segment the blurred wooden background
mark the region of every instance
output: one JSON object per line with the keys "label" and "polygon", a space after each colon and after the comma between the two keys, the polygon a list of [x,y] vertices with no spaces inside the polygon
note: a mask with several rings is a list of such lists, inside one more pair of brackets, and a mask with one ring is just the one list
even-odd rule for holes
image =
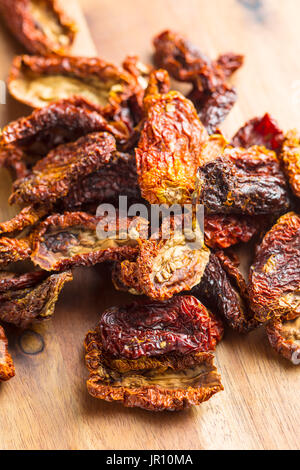
{"label": "blurred wooden background", "polygon": [[[54,320],[35,328],[38,354],[26,354],[26,337],[21,337],[13,328],[8,329],[11,350],[16,363],[17,377],[0,387],[0,449],[299,449],[300,412],[299,407],[299,370],[276,356],[270,348],[262,330],[243,337],[228,331],[222,344],[218,347],[217,360],[225,390],[201,406],[183,412],[156,414],[101,402],[89,397],[85,387],[86,372],[83,362],[83,339],[85,334],[96,322],[100,312],[108,306],[130,300],[128,296],[117,293],[112,289],[107,269],[77,270],[74,283],[66,287],[58,305]],[[172,28],[184,33],[206,53],[213,57],[222,52],[232,50],[246,55],[246,64],[233,78],[239,94],[239,100],[223,126],[226,135],[231,136],[245,120],[268,111],[277,118],[283,128],[300,127],[300,52],[299,29],[300,5],[299,0],[116,0],[79,0],[99,56],[119,64],[128,53],[138,54],[145,61],[151,61],[152,37],[163,29]],[[0,23],[0,79],[5,80],[13,54],[24,52]],[[8,97],[6,106],[0,104],[0,126],[29,111]],[[2,171],[0,183],[1,216],[3,220],[15,211],[6,204],[10,183],[7,173]],[[78,54],[94,55],[95,50],[82,21],[81,22],[82,33],[75,49]],[[77,18],[81,18],[76,0],[64,0],[64,4]]]}

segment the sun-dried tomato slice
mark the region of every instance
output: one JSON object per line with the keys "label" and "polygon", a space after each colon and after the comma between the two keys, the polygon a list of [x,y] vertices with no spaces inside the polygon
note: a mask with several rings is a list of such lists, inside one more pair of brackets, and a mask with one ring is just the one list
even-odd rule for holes
{"label": "sun-dried tomato slice", "polygon": [[267,112],[263,117],[251,119],[241,128],[236,133],[232,140],[232,144],[236,147],[241,147],[248,148],[255,145],[264,146],[269,149],[277,152],[275,153],[280,153],[284,138],[283,131],[279,127],[277,122]]}
{"label": "sun-dried tomato slice", "polygon": [[32,107],[41,108],[55,101],[77,97],[82,98],[98,107],[100,113],[111,118],[118,115],[122,116],[121,107],[125,105],[135,93],[140,93],[141,86],[129,73],[99,58],[75,57],[68,56],[64,57],[55,56],[45,57],[24,55],[15,57],[8,81],[8,87],[11,94],[18,100]]}
{"label": "sun-dried tomato slice", "polygon": [[61,3],[56,0],[0,0],[0,11],[8,27],[15,36],[30,52],[44,55],[55,54],[64,54],[69,50],[74,40],[77,30],[77,26],[66,14],[61,8]]}
{"label": "sun-dried tomato slice", "polygon": [[[207,133],[199,120],[192,104],[179,93],[175,92],[170,92],[166,94],[147,94],[145,100],[145,107],[147,115],[136,152],[137,168],[142,195],[146,199],[151,203],[163,203],[172,204],[189,202],[195,186],[199,155],[201,151],[201,147],[207,138]],[[155,71],[156,76],[162,72]]]}
{"label": "sun-dried tomato slice", "polygon": [[248,149],[226,147],[223,153],[210,161],[201,165],[198,171],[196,192],[199,202],[205,205],[207,213],[238,214],[252,215],[267,214],[279,214],[288,210],[290,203],[286,181],[275,152],[268,150],[264,147],[255,146]]}
{"label": "sun-dried tomato slice", "polygon": [[[73,278],[71,271],[49,275],[46,279],[40,281],[41,275],[28,276],[15,284],[11,280],[10,274],[8,274],[8,282],[10,286],[10,290],[5,289],[0,295],[0,320],[24,328],[34,321],[39,321],[49,319],[53,314],[59,294],[65,283],[71,281]],[[33,284],[33,278],[38,284]],[[1,282],[5,281],[2,278]]]}
{"label": "sun-dried tomato slice", "polygon": [[101,336],[97,331],[88,332],[85,342],[86,354],[86,362],[90,375],[87,385],[88,391],[93,397],[105,400],[109,402],[119,402],[128,407],[137,407],[153,411],[169,410],[170,411],[181,410],[192,405],[198,405],[209,399],[218,392],[223,390],[221,379],[213,362],[213,355],[209,353],[193,353],[186,356],[179,357],[175,355],[164,355],[154,358],[143,357],[138,360],[114,359],[104,351],[101,342]]}
{"label": "sun-dried tomato slice", "polygon": [[41,281],[45,279],[49,274],[45,271],[34,271],[27,273],[23,274],[19,274],[11,272],[5,271],[0,271],[0,294],[12,290],[18,290],[28,288],[37,285]]}
{"label": "sun-dried tomato slice", "polygon": [[208,308],[213,312],[225,319],[226,323],[233,329],[241,333],[247,333],[257,326],[257,322],[253,318],[253,314],[250,310],[248,304],[248,296],[245,291],[246,284],[242,282],[241,275],[236,278],[236,273],[232,264],[230,264],[230,276],[228,275],[229,270],[225,268],[224,254],[222,262],[216,254],[211,253],[209,262],[204,273],[200,283],[192,289],[191,294],[197,297]]}
{"label": "sun-dried tomato slice", "polygon": [[10,380],[15,374],[15,369],[11,355],[8,352],[8,343],[7,339],[5,335],[4,329],[0,326],[0,382]]}
{"label": "sun-dried tomato slice", "polygon": [[280,156],[280,160],[282,161],[285,173],[288,180],[291,188],[294,194],[300,199],[300,138],[299,134],[297,130],[293,130],[289,131],[285,138]]}
{"label": "sun-dried tomato slice", "polygon": [[159,234],[155,233],[149,240],[139,240],[139,249],[137,258],[133,261],[123,261],[114,276],[116,288],[124,288],[132,293],[139,294],[144,294],[153,299],[160,300],[165,300],[182,291],[189,290],[195,285],[199,283],[209,259],[209,250],[204,244],[202,234],[198,227],[193,234],[195,238],[194,242],[189,238],[191,234],[185,233],[182,216],[177,216],[170,219],[170,227],[169,221],[161,226]]}
{"label": "sun-dried tomato slice", "polygon": [[35,203],[50,204],[67,195],[74,184],[81,178],[98,170],[109,162],[116,149],[115,140],[111,134],[107,133],[93,133],[80,138],[75,142],[61,145],[53,150],[33,167],[32,173],[27,177],[14,183],[13,192],[10,198],[10,203],[21,203],[30,204]]}
{"label": "sun-dried tomato slice", "polygon": [[300,315],[294,319],[287,321],[280,318],[273,319],[272,321],[267,324],[266,329],[267,335],[271,345],[274,350],[279,354],[285,358],[289,360],[295,365],[300,365]]}
{"label": "sun-dried tomato slice", "polygon": [[137,178],[136,163],[134,156],[126,153],[115,152],[112,156],[108,164],[107,164],[99,170],[78,180],[76,184],[72,186],[68,194],[62,201],[56,204],[62,210],[72,211],[77,210],[86,210],[89,212],[94,213],[99,204],[106,202],[117,202],[120,196],[126,196],[128,203],[133,203],[141,201],[141,196]]}
{"label": "sun-dried tomato slice", "polygon": [[3,130],[0,139],[0,146],[13,145],[19,147],[37,158],[44,156],[51,150],[62,143],[73,142],[79,138],[93,132],[109,132],[117,139],[123,140],[128,138],[128,130],[126,126],[119,122],[108,122],[99,112],[98,108],[94,107],[81,97],[67,100],[61,100],[44,107],[45,108],[35,110],[31,115],[19,119],[7,125]]}
{"label": "sun-dried tomato slice", "polygon": [[[148,222],[139,217],[127,218],[117,217],[117,220],[94,216],[81,212],[67,212],[63,215],[55,214],[50,216],[42,222],[32,234],[32,254],[31,258],[34,264],[47,271],[60,271],[76,266],[90,266],[106,261],[117,261],[135,258],[138,250],[138,237],[145,237],[148,229]],[[104,237],[99,239],[100,235]]]}
{"label": "sun-dried tomato slice", "polygon": [[140,301],[124,307],[112,307],[104,312],[99,323],[98,329],[100,333],[104,349],[115,357],[122,357],[130,359],[137,359],[142,356],[155,356],[172,352],[184,355],[193,352],[204,352],[213,351],[223,335],[223,328],[220,320],[216,320],[197,299],[191,296],[178,296],[163,302]]}
{"label": "sun-dried tomato slice", "polygon": [[286,319],[294,318],[296,315],[300,315],[300,258],[299,254],[300,246],[300,217],[295,213],[291,212],[281,217],[277,222],[265,236],[256,253],[255,259],[250,271],[249,286],[249,293],[252,307],[258,321],[263,322],[278,317],[282,317]]}
{"label": "sun-dried tomato slice", "polygon": [[209,215],[205,216],[204,222],[205,244],[211,248],[218,249],[228,248],[240,242],[247,243],[258,232],[260,225],[259,221],[255,218],[244,216],[228,215],[217,214],[213,215]]}

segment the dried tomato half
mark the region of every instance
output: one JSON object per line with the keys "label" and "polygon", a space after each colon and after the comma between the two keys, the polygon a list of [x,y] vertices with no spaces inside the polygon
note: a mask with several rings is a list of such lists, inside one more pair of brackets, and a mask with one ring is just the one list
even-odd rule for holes
{"label": "dried tomato half", "polygon": [[29,176],[23,179],[16,181],[13,186],[13,193],[10,198],[10,203],[33,203],[50,204],[55,202],[60,198],[65,197],[79,179],[98,170],[109,162],[116,149],[115,140],[111,134],[107,133],[93,133],[80,138],[75,142],[61,145],[53,150],[45,157],[37,162]]}
{"label": "dried tomato half", "polygon": [[271,345],[274,350],[279,354],[285,358],[289,360],[295,365],[300,365],[300,315],[294,319],[287,321],[280,318],[273,319],[272,321],[267,324],[266,329],[267,335]]}
{"label": "dried tomato half", "polygon": [[198,170],[196,190],[199,202],[205,205],[207,213],[238,214],[252,215],[267,214],[279,214],[288,210],[290,203],[286,181],[275,152],[268,150],[264,147],[255,146],[248,149],[226,147],[222,154],[218,155],[215,159],[201,165]]}
{"label": "dried tomato half", "polygon": [[209,249],[204,245],[202,233],[196,229],[194,233],[195,238],[194,242],[188,238],[190,234],[186,234],[182,222],[182,216],[177,216],[170,220],[170,227],[166,227],[163,223],[159,235],[154,234],[149,240],[139,240],[139,249],[137,258],[133,261],[126,260],[122,262],[120,267],[117,267],[117,271],[113,277],[116,280],[115,287],[127,290],[132,293],[139,294],[144,294],[153,299],[160,300],[170,299],[172,296],[185,290],[189,290],[200,281],[209,259]]}
{"label": "dried tomato half", "polygon": [[[198,118],[192,103],[179,93],[172,91],[166,94],[147,94],[145,100],[145,106],[147,114],[136,153],[137,169],[142,196],[151,203],[163,203],[172,204],[189,202],[195,187],[196,176],[201,148],[207,137],[207,133]],[[156,71],[156,77],[161,71]]]}
{"label": "dried tomato half", "polygon": [[29,52],[45,55],[56,54],[63,54],[68,52],[74,40],[77,30],[77,26],[66,14],[60,7],[61,3],[56,0],[0,0],[0,11],[8,27],[18,40],[27,48]]}
{"label": "dried tomato half", "polygon": [[292,130],[287,134],[283,144],[282,151],[280,158],[283,164],[284,170],[289,182],[291,188],[294,194],[300,199],[300,136],[296,130]]}
{"label": "dried tomato half", "polygon": [[123,307],[112,307],[104,312],[99,323],[98,329],[104,349],[113,356],[131,359],[137,359],[143,356],[157,356],[162,354],[173,353],[184,355],[194,352],[204,352],[213,351],[223,335],[223,327],[220,320],[216,320],[196,298],[191,296],[177,296],[165,302],[142,301]]}
{"label": "dried tomato half", "polygon": [[223,389],[216,369],[213,364],[213,356],[206,351],[213,350],[223,334],[223,328],[220,322],[214,319],[196,299],[190,296],[177,297],[165,302],[139,302],[126,307],[112,307],[105,312],[95,330],[87,334],[85,342],[87,366],[90,372],[90,377],[87,383],[89,393],[95,397],[110,401],[118,401],[129,407],[139,407],[150,410],[178,410],[191,405],[197,405],[208,399],[214,394]]}
{"label": "dried tomato half", "polygon": [[197,353],[181,358],[174,356],[161,356],[157,358],[152,358],[144,363],[144,361],[133,361],[119,360],[117,365],[121,367],[125,362],[128,370],[124,372],[113,366],[109,356],[103,350],[98,332],[90,332],[85,339],[86,357],[86,363],[91,375],[87,382],[88,392],[94,397],[105,401],[122,403],[126,407],[136,407],[151,411],[175,411],[184,409],[194,405],[198,405],[208,400],[215,394],[223,390],[221,379],[213,362],[214,356],[209,353]]}
{"label": "dried tomato half", "polygon": [[[249,310],[248,297],[245,292],[245,282],[242,286],[241,278],[237,279],[235,277],[236,272],[231,269],[231,276],[229,276],[228,271],[224,269],[224,258],[222,263],[216,254],[211,253],[209,262],[204,273],[200,283],[192,289],[191,294],[197,297],[208,308],[216,314],[225,319],[226,323],[233,329],[241,333],[247,333],[257,326],[256,322],[253,318],[253,313]],[[232,263],[229,267],[233,268]]]}
{"label": "dried tomato half", "polygon": [[55,101],[77,97],[81,98],[98,107],[100,113],[111,118],[121,112],[120,107],[126,104],[134,93],[140,93],[139,83],[127,72],[99,58],[49,56],[51,57],[31,56],[26,55],[15,57],[8,81],[8,87],[11,94],[18,100],[32,107],[41,108]]}
{"label": "dried tomato half", "polygon": [[291,212],[281,217],[277,222],[265,236],[261,244],[257,249],[255,259],[250,271],[249,286],[249,294],[253,310],[258,321],[263,322],[278,317],[282,317],[288,320],[300,314],[300,301],[299,297],[300,287],[300,258],[299,254],[300,246],[300,217],[295,213]]}
{"label": "dried tomato half", "polygon": [[0,145],[0,168],[5,168],[9,171],[11,176],[13,180],[25,177],[28,175],[29,171],[27,163],[29,159],[28,155],[20,148],[16,146],[12,145]]}
{"label": "dried tomato half", "polygon": [[[138,236],[145,237],[148,229],[148,222],[139,217],[110,219],[106,217],[97,217],[81,212],[67,212],[63,215],[55,214],[50,216],[41,223],[32,234],[32,254],[31,258],[34,264],[47,271],[60,271],[76,266],[90,266],[106,261],[119,261],[125,259],[132,259],[136,256],[138,248]],[[99,238],[101,234],[105,238]]]}
{"label": "dried tomato half", "polygon": [[267,112],[263,117],[251,119],[241,128],[238,131],[233,138],[232,143],[235,147],[241,147],[248,148],[255,145],[263,146],[280,154],[284,138],[283,131],[279,127],[277,122]]}
{"label": "dried tomato half", "polygon": [[[18,282],[13,282],[10,272],[8,275],[8,286],[6,286],[5,291],[0,293],[0,320],[24,328],[34,321],[46,320],[52,317],[59,294],[65,283],[71,281],[73,278],[71,271],[50,275],[44,280],[40,280],[41,275],[34,273],[18,279]],[[4,282],[3,275],[1,281]]]}
{"label": "dried tomato half", "polygon": [[31,115],[19,119],[7,125],[3,130],[0,139],[0,147],[8,145],[13,145],[20,148],[36,159],[46,155],[51,150],[61,144],[75,141],[79,138],[93,132],[108,132],[114,135],[115,138],[120,140],[128,138],[128,128],[119,122],[115,123],[110,123],[100,114],[98,109],[94,107],[82,98],[73,98],[75,99],[62,100],[36,110]]}
{"label": "dried tomato half", "polygon": [[15,369],[11,355],[8,352],[8,343],[7,339],[5,335],[4,329],[0,326],[0,382],[3,381],[7,381],[11,379],[11,378],[15,376]]}

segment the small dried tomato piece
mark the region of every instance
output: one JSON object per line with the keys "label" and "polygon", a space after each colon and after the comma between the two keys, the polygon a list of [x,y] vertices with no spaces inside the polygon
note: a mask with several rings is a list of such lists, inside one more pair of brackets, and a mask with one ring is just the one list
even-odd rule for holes
{"label": "small dried tomato piece", "polygon": [[0,11],[8,27],[18,40],[27,48],[29,52],[45,55],[56,54],[63,54],[68,52],[74,40],[77,30],[77,26],[66,14],[60,7],[60,3],[56,0],[0,0]]}
{"label": "small dried tomato piece", "polygon": [[64,144],[54,149],[34,166],[31,174],[27,177],[14,183],[13,189],[13,193],[10,198],[10,203],[34,203],[49,204],[53,203],[58,199],[66,196],[76,182],[81,178],[98,170],[109,162],[116,149],[115,140],[111,134],[107,133],[95,133],[82,137],[75,142]]}
{"label": "small dried tomato piece", "polygon": [[225,319],[226,323],[233,329],[241,333],[247,333],[257,326],[256,322],[253,318],[253,314],[250,310],[248,304],[248,295],[245,295],[245,280],[243,284],[241,279],[241,275],[235,278],[236,273],[231,263],[230,266],[231,276],[228,275],[228,269],[225,270],[224,257],[221,263],[220,258],[215,254],[211,253],[209,262],[200,283],[192,289],[191,294],[197,297],[208,308],[213,312]]}
{"label": "small dried tomato piece", "polygon": [[[53,274],[40,282],[40,275],[34,274],[34,278],[30,276],[24,278],[19,282],[14,285],[8,273],[8,282],[11,287],[11,290],[6,290],[0,294],[0,320],[9,323],[11,323],[19,327],[24,328],[34,321],[39,321],[49,319],[53,314],[59,294],[65,283],[71,281],[73,278],[71,271],[61,273]],[[33,285],[33,279],[38,282]]]}
{"label": "small dried tomato piece", "polygon": [[[32,254],[31,258],[34,264],[47,271],[61,271],[76,266],[90,266],[106,261],[119,261],[125,259],[132,259],[136,256],[138,248],[137,243],[137,238],[146,236],[146,230],[148,230],[148,222],[139,217],[129,218],[118,217],[117,220],[94,216],[81,212],[67,212],[63,215],[55,214],[50,216],[42,222],[32,234]],[[105,232],[105,238],[99,238],[101,232]]]}
{"label": "small dried tomato piece", "polygon": [[243,65],[244,61],[244,56],[242,55],[229,52],[230,53],[225,53],[220,55],[217,59],[217,61],[216,61],[218,65],[222,70],[225,77],[226,78],[230,78],[232,74],[236,71]]}
{"label": "small dried tomato piece", "polygon": [[228,248],[240,242],[247,243],[258,231],[260,225],[258,219],[245,216],[214,214],[216,215],[209,215],[205,216],[204,222],[205,244],[211,248],[218,249]]}
{"label": "small dried tomato piece", "polygon": [[213,355],[209,353],[192,353],[187,356],[164,355],[153,358],[142,357],[138,360],[114,359],[102,349],[100,332],[93,331],[88,333],[85,340],[86,356],[86,364],[90,372],[90,376],[87,382],[88,391],[93,397],[105,400],[109,402],[119,402],[128,407],[137,407],[153,411],[169,410],[170,411],[181,410],[192,405],[198,405],[209,399],[216,393],[223,390],[221,379],[213,362]]}
{"label": "small dried tomato piece", "polygon": [[27,273],[23,274],[19,274],[11,272],[4,271],[0,271],[0,294],[12,290],[18,290],[28,288],[37,285],[41,281],[45,279],[49,274],[45,271],[34,271]]}
{"label": "small dried tomato piece", "polygon": [[277,318],[272,320],[267,324],[266,329],[267,335],[271,345],[274,350],[279,354],[290,361],[295,365],[300,365],[300,315],[294,319],[286,321],[281,318]]}
{"label": "small dried tomato piece", "polygon": [[[199,283],[209,259],[209,249],[204,245],[202,233],[198,227],[193,234],[185,233],[182,216],[177,216],[170,219],[170,227],[169,222],[162,225],[159,234],[153,234],[150,240],[139,240],[139,248],[138,255],[135,261],[124,260],[113,277],[116,280],[115,287],[127,290],[132,293],[139,294],[144,294],[153,299],[160,300],[170,299],[172,296],[185,290],[189,290],[195,285]],[[191,234],[196,238],[193,242],[189,237]]]}
{"label": "small dried tomato piece", "polygon": [[7,339],[5,335],[4,329],[0,326],[0,382],[3,381],[7,381],[11,379],[11,378],[15,376],[15,369],[11,355],[8,352],[8,343]]}
{"label": "small dried tomato piece", "polygon": [[299,254],[300,246],[300,217],[295,213],[291,212],[281,217],[277,222],[265,236],[261,244],[257,249],[255,259],[250,271],[249,286],[249,294],[253,310],[258,321],[263,322],[267,321],[276,317],[282,317],[288,320],[300,314],[300,303],[299,299],[300,285],[300,258]]}
{"label": "small dried tomato piece", "polygon": [[282,161],[285,173],[288,179],[291,188],[294,194],[300,199],[300,138],[298,132],[295,130],[293,130],[288,132],[284,141],[282,149],[282,153],[280,155],[280,160]]}
{"label": "small dried tomato piece", "polygon": [[248,148],[255,145],[263,146],[280,154],[284,138],[283,131],[280,129],[276,120],[271,117],[267,112],[263,117],[251,119],[241,128],[238,131],[233,138],[232,145],[236,147],[241,147]]}
{"label": "small dried tomato piece", "polygon": [[192,104],[179,93],[175,92],[164,94],[146,95],[145,104],[147,115],[136,153],[137,168],[142,196],[151,203],[165,203],[170,204],[188,202],[195,187],[196,174],[201,147],[207,138],[207,133],[199,120]]}
{"label": "small dried tomato piece", "polygon": [[179,296],[164,302],[156,302],[146,301],[136,302],[129,306],[110,308],[103,313],[98,327],[104,349],[115,357],[122,357],[130,359],[137,359],[142,356],[155,356],[172,352],[184,355],[193,352],[204,352],[213,351],[223,335],[222,323],[211,316],[203,305],[195,298],[191,296]]}
{"label": "small dried tomato piece", "polygon": [[222,154],[218,155],[215,159],[202,164],[199,168],[197,178],[196,192],[199,202],[205,205],[207,213],[238,214],[252,215],[267,214],[279,214],[287,210],[290,205],[286,181],[275,153],[263,147],[255,146],[248,149],[226,147]]}

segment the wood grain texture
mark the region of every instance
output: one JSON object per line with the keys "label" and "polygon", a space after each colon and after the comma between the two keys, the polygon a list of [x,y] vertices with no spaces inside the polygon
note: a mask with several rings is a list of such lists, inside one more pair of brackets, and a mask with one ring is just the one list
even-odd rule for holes
{"label": "wood grain texture", "polygon": [[[129,296],[116,293],[111,285],[107,268],[76,270],[74,283],[66,286],[58,305],[54,320],[34,328],[43,338],[45,347],[40,354],[32,355],[22,352],[19,332],[9,328],[10,349],[16,362],[17,377],[0,387],[0,449],[294,449],[299,448],[299,427],[300,423],[299,400],[299,370],[273,354],[262,329],[244,337],[228,331],[217,352],[217,361],[225,389],[202,406],[178,413],[151,413],[140,410],[130,410],[96,400],[89,396],[85,387],[86,372],[83,362],[83,339],[85,334],[96,322],[101,311],[108,306],[130,300]],[[165,28],[173,28],[187,34],[205,52],[212,56],[230,50],[246,54],[246,66],[233,78],[239,93],[239,100],[222,128],[227,136],[231,136],[246,119],[269,111],[278,119],[283,128],[300,127],[300,46],[298,37],[300,5],[298,0],[209,0],[114,0],[81,0],[81,4],[99,54],[106,59],[120,63],[127,53],[138,53],[144,61],[149,61],[152,50],[151,41],[153,35]],[[13,54],[23,51],[0,24],[0,52],[1,62],[0,79],[5,79]],[[0,125],[28,110],[8,98],[6,106],[0,105]],[[1,220],[13,212],[5,203],[10,184],[7,174],[3,172],[0,179]],[[75,52],[90,55],[96,53],[84,25]],[[64,1],[75,17],[81,16],[75,1]]]}

